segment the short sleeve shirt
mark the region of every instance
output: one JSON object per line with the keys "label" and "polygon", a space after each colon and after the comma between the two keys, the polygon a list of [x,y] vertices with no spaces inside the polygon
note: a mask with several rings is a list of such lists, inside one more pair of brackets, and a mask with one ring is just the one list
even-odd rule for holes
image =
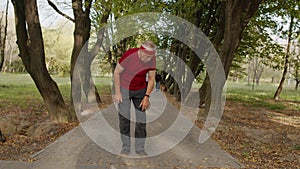
{"label": "short sleeve shirt", "polygon": [[132,48],[125,52],[121,58],[120,57],[119,63],[124,69],[120,76],[120,80],[121,86],[122,87],[129,90],[139,90],[147,87],[146,80],[146,76],[148,72],[148,71],[157,69],[156,68],[156,60],[154,56],[149,62],[143,63],[140,59],[138,55],[138,52],[139,48]]}

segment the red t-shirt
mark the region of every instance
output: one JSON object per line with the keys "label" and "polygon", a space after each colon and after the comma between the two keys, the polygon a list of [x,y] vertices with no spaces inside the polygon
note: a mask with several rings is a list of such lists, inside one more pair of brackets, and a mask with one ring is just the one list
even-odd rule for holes
{"label": "red t-shirt", "polygon": [[139,48],[132,48],[125,52],[121,58],[120,57],[119,63],[124,69],[120,76],[121,86],[122,87],[126,89],[133,90],[139,90],[145,88],[146,88],[146,74],[147,74],[149,70],[155,70],[156,68],[156,60],[154,56],[149,62],[145,63],[142,62],[138,56],[138,52]]}

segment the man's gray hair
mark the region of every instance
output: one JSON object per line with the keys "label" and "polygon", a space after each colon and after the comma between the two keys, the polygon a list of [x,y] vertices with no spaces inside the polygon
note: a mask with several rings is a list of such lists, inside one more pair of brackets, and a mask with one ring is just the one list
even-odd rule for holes
{"label": "man's gray hair", "polygon": [[156,46],[155,45],[152,41],[148,40],[146,42],[145,40],[142,44],[143,47],[147,50],[151,51],[155,51],[156,50]]}

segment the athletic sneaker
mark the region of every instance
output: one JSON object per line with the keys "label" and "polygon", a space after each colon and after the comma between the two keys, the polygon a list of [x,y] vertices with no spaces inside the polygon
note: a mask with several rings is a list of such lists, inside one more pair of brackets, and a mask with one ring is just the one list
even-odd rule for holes
{"label": "athletic sneaker", "polygon": [[122,149],[120,153],[121,156],[128,156],[130,154],[130,150],[124,149]]}
{"label": "athletic sneaker", "polygon": [[147,157],[149,155],[143,150],[139,151],[136,151],[136,154],[141,157]]}

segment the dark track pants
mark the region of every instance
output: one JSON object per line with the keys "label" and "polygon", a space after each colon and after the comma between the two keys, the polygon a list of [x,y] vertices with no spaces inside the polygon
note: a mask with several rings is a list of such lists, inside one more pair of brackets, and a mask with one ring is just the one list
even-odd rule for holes
{"label": "dark track pants", "polygon": [[122,145],[122,149],[130,150],[131,143],[130,140],[130,121],[131,123],[130,113],[131,101],[132,101],[135,108],[135,113],[136,117],[135,124],[135,151],[139,151],[144,150],[145,141],[146,135],[146,114],[144,110],[143,112],[139,106],[141,102],[144,97],[146,90],[146,88],[144,89],[134,91],[130,91],[125,89],[121,89],[122,94],[123,98],[122,97],[123,102],[118,105],[119,111],[119,125],[121,136]]}

